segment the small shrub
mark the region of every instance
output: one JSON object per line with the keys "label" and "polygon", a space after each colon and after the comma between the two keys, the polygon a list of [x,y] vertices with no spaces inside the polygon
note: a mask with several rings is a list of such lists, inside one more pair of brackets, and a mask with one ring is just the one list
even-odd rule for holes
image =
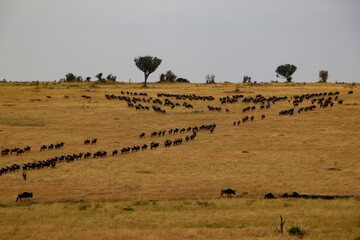
{"label": "small shrub", "polygon": [[80,205],[79,210],[86,210],[87,208],[87,206],[85,205]]}
{"label": "small shrub", "polygon": [[287,230],[290,235],[304,236],[302,235],[304,235],[304,232],[300,229],[301,228],[297,226],[293,226],[291,227]]}
{"label": "small shrub", "polygon": [[122,209],[125,211],[134,211],[134,209],[130,207],[127,207]]}

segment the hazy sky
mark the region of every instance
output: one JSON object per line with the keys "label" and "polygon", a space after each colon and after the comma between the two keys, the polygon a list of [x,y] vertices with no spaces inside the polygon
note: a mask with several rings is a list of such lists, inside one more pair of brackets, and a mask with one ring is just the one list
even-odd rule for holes
{"label": "hazy sky", "polygon": [[179,77],[187,78],[192,82],[204,83],[206,74],[216,74],[215,82],[241,82],[244,75],[252,76],[253,81],[266,82],[276,79],[275,69],[279,65],[290,63],[299,67],[293,76],[293,82],[313,82],[318,80],[319,70],[329,70],[329,81],[360,82],[360,0],[186,0],[18,0],[0,0],[0,78],[15,81],[49,81],[58,80],[70,72],[77,75],[94,77],[99,72],[116,75],[118,81],[143,82],[143,73],[136,68],[133,59],[138,56],[151,55],[163,59],[162,63],[156,72],[150,75],[149,82],[158,81],[160,74],[170,69]]}

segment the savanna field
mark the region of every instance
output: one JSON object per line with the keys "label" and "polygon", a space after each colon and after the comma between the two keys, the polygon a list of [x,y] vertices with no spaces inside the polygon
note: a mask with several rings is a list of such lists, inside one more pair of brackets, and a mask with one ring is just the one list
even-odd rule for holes
{"label": "savanna field", "polygon": [[[17,164],[21,169],[0,174],[0,239],[299,239],[360,239],[360,84],[310,84],[274,83],[249,85],[226,83],[220,84],[154,83],[143,89],[141,84],[116,83],[112,84],[78,83],[0,83],[0,150],[30,146],[31,150],[19,154],[15,152],[0,156],[0,169]],[[83,157],[70,161],[56,160],[57,165],[23,170],[23,165],[62,156],[83,154],[92,153],[88,159]],[[286,193],[294,193],[324,196],[349,196],[330,200],[278,197]],[[212,96],[214,100],[178,99],[172,96],[158,97],[158,93],[183,95]],[[267,99],[274,96],[288,99],[261,103],[243,102],[244,97],[255,99],[258,94]],[[340,94],[305,98],[294,107],[294,96],[323,92]],[[193,140],[184,140],[194,132],[186,129],[216,124],[216,128],[198,130]],[[129,107],[127,101],[116,98],[107,99],[105,95],[142,99]],[[21,192],[33,192],[31,200],[14,201]],[[237,102],[221,104],[220,98],[242,95]],[[333,106],[321,108],[316,100],[330,98]],[[60,148],[40,151],[40,146],[61,143],[65,145]],[[236,196],[220,195],[222,189],[236,189]],[[286,230],[298,226],[303,235],[290,235]],[[182,139],[182,143],[165,147],[164,141]],[[285,219],[284,234],[279,233],[280,215]],[[127,153],[121,153],[122,148],[139,146],[140,150],[131,150]],[[294,114],[279,115],[279,111],[294,109]],[[106,151],[106,156],[94,158],[94,153]],[[263,199],[266,193],[272,193],[277,199]],[[166,99],[177,105],[172,108],[164,105]],[[312,106],[316,108],[298,113],[298,109]],[[177,129],[186,131],[169,134],[169,129]],[[97,139],[96,144],[83,144],[87,140]],[[151,142],[159,143],[158,148],[150,149]],[[159,107],[167,113],[152,110],[153,106]],[[165,133],[151,137],[152,133],[161,131]],[[135,109],[138,104],[149,109]],[[208,106],[222,109],[210,111]],[[256,108],[243,112],[244,107]],[[23,180],[23,172],[27,173],[27,179]],[[163,103],[152,103],[157,98]],[[118,155],[112,155],[113,150],[118,150]],[[145,144],[149,147],[145,150],[140,149]],[[242,122],[247,115],[249,120]]]}

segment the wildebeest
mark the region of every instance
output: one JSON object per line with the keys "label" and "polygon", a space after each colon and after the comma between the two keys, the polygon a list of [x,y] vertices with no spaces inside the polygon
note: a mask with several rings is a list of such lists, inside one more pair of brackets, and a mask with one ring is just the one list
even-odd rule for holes
{"label": "wildebeest", "polygon": [[159,143],[151,142],[151,151],[154,147],[156,149],[159,145]]}
{"label": "wildebeest", "polygon": [[141,138],[145,137],[145,133],[144,132],[140,134],[140,138]]}
{"label": "wildebeest", "polygon": [[84,159],[88,158],[92,155],[90,154],[92,153],[88,152],[84,154]]}
{"label": "wildebeest", "polygon": [[272,193],[268,193],[266,194],[265,194],[264,198],[267,199],[274,199],[275,197]]}
{"label": "wildebeest", "polygon": [[225,194],[229,196],[233,195],[231,194],[235,195],[236,193],[236,191],[232,189],[228,188],[229,189],[222,189],[221,191],[221,195],[222,197],[224,193]]}
{"label": "wildebeest", "polygon": [[118,150],[114,150],[112,153],[112,156],[116,156],[118,154]]}
{"label": "wildebeest", "polygon": [[27,198],[30,202],[30,198],[34,197],[33,196],[33,194],[28,192],[24,192],[19,194],[18,195],[18,196],[16,200],[16,202],[20,199],[21,202],[23,197],[24,199],[25,197],[25,202]]}
{"label": "wildebeest", "polygon": [[22,175],[24,180],[26,180],[27,175],[26,172],[23,172]]}

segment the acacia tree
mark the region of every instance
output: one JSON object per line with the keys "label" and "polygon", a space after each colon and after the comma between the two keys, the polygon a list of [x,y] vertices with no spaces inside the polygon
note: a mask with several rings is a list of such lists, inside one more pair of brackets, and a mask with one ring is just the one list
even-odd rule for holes
{"label": "acacia tree", "polygon": [[170,70],[168,71],[164,74],[161,74],[160,77],[160,82],[166,81],[171,82],[175,82],[175,81],[177,78],[177,76]]}
{"label": "acacia tree", "polygon": [[320,80],[319,82],[321,82],[326,83],[328,78],[328,71],[324,70],[322,70],[319,72],[319,76]]}
{"label": "acacia tree", "polygon": [[276,76],[280,78],[281,75],[284,78],[286,78],[287,82],[291,82],[292,78],[291,76],[297,69],[298,68],[294,65],[289,64],[285,64],[285,65],[278,66],[275,72],[278,74]]}
{"label": "acacia tree", "polygon": [[102,77],[103,73],[99,73],[94,77],[98,78],[98,81],[102,81]]}
{"label": "acacia tree", "polygon": [[251,77],[247,76],[244,76],[243,79],[243,83],[251,83]]}
{"label": "acacia tree", "polygon": [[118,76],[115,76],[111,74],[109,74],[106,79],[110,81],[115,82],[117,77]]}
{"label": "acacia tree", "polygon": [[134,59],[136,65],[140,70],[144,72],[145,81],[144,82],[144,87],[146,87],[147,81],[148,78],[150,74],[154,72],[158,67],[161,64],[162,60],[157,58],[158,57],[146,56],[142,56],[144,57],[139,57]]}
{"label": "acacia tree", "polygon": [[76,75],[75,75],[72,73],[68,73],[67,75],[66,73],[65,80],[67,82],[75,82],[77,78]]}

